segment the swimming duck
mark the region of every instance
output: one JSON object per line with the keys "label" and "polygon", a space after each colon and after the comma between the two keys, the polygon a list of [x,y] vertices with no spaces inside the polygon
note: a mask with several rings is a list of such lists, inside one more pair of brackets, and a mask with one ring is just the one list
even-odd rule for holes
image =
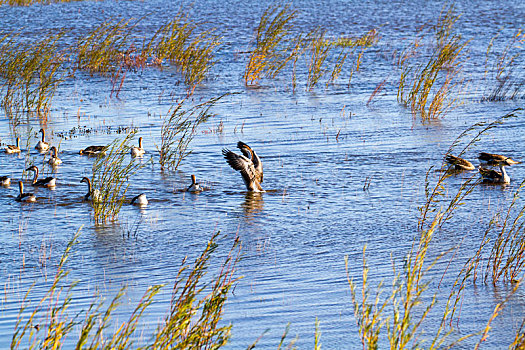
{"label": "swimming duck", "polygon": [[48,164],[49,164],[54,167],[59,165],[62,164],[62,160],[58,157],[58,151],[56,147],[54,146],[53,145],[50,149],[50,150],[52,153],[52,155],[48,162]]}
{"label": "swimming duck", "polygon": [[143,206],[148,204],[149,203],[147,198],[145,194],[143,193],[141,194],[136,196],[131,200],[130,204],[132,205],[136,205]]}
{"label": "swimming duck", "polygon": [[11,182],[11,178],[7,176],[0,176],[0,184],[3,186],[9,186]]}
{"label": "swimming duck", "polygon": [[32,166],[25,170],[28,171],[33,171],[34,173],[34,177],[32,183],[33,186],[44,187],[55,187],[56,185],[56,178],[52,177],[48,177],[44,179],[38,180],[39,171],[37,166]]}
{"label": "swimming duck", "polygon": [[142,137],[139,137],[138,142],[138,147],[132,147],[131,150],[131,155],[134,157],[139,157],[144,155],[145,154],[145,150],[142,147]]}
{"label": "swimming duck", "polygon": [[19,153],[21,152],[20,145],[20,139],[18,136],[16,139],[16,145],[7,145],[5,150],[7,154]]}
{"label": "swimming duck", "polygon": [[508,163],[499,163],[498,165],[500,170],[499,172],[495,170],[489,169],[484,168],[480,166],[479,171],[482,177],[483,182],[497,184],[510,184],[510,176],[506,173],[505,168],[506,165],[511,165]]}
{"label": "swimming duck", "polygon": [[87,177],[83,177],[80,182],[83,183],[87,183],[88,187],[88,193],[84,196],[84,200],[88,201],[91,200],[96,201],[100,201],[101,197],[100,192],[98,189],[93,190],[92,187],[92,185],[90,179]]}
{"label": "swimming duck", "polygon": [[24,193],[23,190],[23,185],[22,181],[19,181],[19,188],[20,194],[16,197],[16,201],[23,202],[34,202],[36,201],[36,197],[32,194],[34,193]]}
{"label": "swimming duck", "polygon": [[223,149],[222,153],[230,166],[235,170],[240,171],[248,191],[260,192],[264,192],[260,183],[263,183],[263,169],[261,160],[255,152],[246,144],[240,141],[236,144],[243,154],[244,155],[239,155],[227,149]]}
{"label": "swimming duck", "polygon": [[498,166],[501,162],[506,163],[503,165],[511,165],[521,163],[516,161],[515,161],[508,157],[502,155],[489,153],[481,152],[478,157],[479,161],[483,163],[493,166]]}
{"label": "swimming duck", "polygon": [[81,155],[96,156],[101,155],[105,155],[106,153],[106,146],[89,146],[84,149],[79,151],[80,156]]}
{"label": "swimming duck", "polygon": [[191,178],[191,184],[186,191],[189,192],[199,192],[203,190],[202,186],[197,183],[197,178],[192,173]]}
{"label": "swimming duck", "polygon": [[445,159],[449,164],[454,165],[454,169],[457,170],[475,170],[475,166],[469,161],[459,157],[451,155],[447,155]]}
{"label": "swimming duck", "polygon": [[49,143],[45,142],[45,131],[43,128],[39,130],[42,135],[42,139],[39,141],[35,147],[35,149],[36,149],[41,152],[44,152],[48,150],[50,146]]}

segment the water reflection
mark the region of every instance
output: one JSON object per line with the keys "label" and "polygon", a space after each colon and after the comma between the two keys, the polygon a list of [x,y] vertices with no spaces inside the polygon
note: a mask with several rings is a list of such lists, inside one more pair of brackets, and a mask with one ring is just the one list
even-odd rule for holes
{"label": "water reflection", "polygon": [[245,201],[241,205],[244,215],[245,221],[249,223],[253,221],[256,216],[263,211],[264,207],[263,193],[259,192],[247,192],[245,196]]}

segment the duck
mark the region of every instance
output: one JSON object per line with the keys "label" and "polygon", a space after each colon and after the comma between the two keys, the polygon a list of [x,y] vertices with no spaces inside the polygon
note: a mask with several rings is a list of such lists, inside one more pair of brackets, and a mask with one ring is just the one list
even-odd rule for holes
{"label": "duck", "polygon": [[11,182],[11,178],[8,176],[0,176],[0,182],[1,186],[9,186]]}
{"label": "duck", "polygon": [[62,160],[58,157],[58,151],[56,147],[54,146],[53,145],[50,149],[50,150],[52,153],[52,155],[48,162],[48,164],[49,164],[54,167],[59,165],[62,164]]}
{"label": "duck", "polygon": [[241,151],[243,155],[236,154],[228,149],[223,149],[222,153],[228,164],[235,170],[239,171],[241,173],[244,182],[248,191],[259,192],[264,192],[261,186],[263,179],[263,169],[262,162],[253,149],[241,141],[238,141],[237,146]]}
{"label": "duck", "polygon": [[143,193],[136,196],[131,200],[130,204],[132,205],[136,205],[143,206],[148,204],[149,203],[147,197],[146,198],[146,194]]}
{"label": "duck", "polygon": [[45,131],[42,127],[39,132],[42,134],[42,138],[37,144],[34,148],[41,152],[44,152],[48,150],[50,146],[49,143],[45,142]]}
{"label": "duck", "polygon": [[500,170],[499,172],[495,170],[491,169],[484,168],[480,166],[479,171],[482,177],[483,182],[487,183],[498,184],[510,184],[510,179],[509,175],[505,172],[505,166],[512,165],[506,162],[504,163],[499,163],[498,166]]}
{"label": "duck", "polygon": [[21,181],[19,181],[19,194],[16,198],[15,200],[21,202],[35,202],[36,200],[36,198],[33,193],[24,193],[23,190],[23,182]]}
{"label": "duck", "polygon": [[196,178],[194,174],[191,175],[192,183],[189,187],[188,187],[186,191],[189,192],[198,192],[203,191],[202,185],[201,187],[200,184],[196,182]]}
{"label": "duck", "polygon": [[469,161],[459,157],[451,155],[447,155],[445,159],[449,164],[454,165],[454,169],[459,171],[466,170],[474,170],[476,169],[474,165]]}
{"label": "duck", "polygon": [[16,145],[7,145],[5,149],[5,152],[9,154],[19,153],[21,152],[20,145],[20,139],[18,136],[16,139]]}
{"label": "duck", "polygon": [[80,156],[81,155],[96,156],[101,155],[105,155],[106,153],[106,146],[89,146],[84,149],[79,151]]}
{"label": "duck", "polygon": [[478,158],[482,164],[483,163],[492,166],[497,166],[501,163],[506,163],[503,165],[509,165],[517,164],[521,163],[513,160],[509,157],[503,155],[487,153],[485,152],[481,152],[478,157]]}
{"label": "duck", "polygon": [[52,177],[48,177],[44,179],[38,180],[39,171],[37,166],[32,166],[25,170],[28,171],[33,171],[34,173],[34,177],[32,183],[33,186],[42,187],[55,187],[56,185],[56,178]]}
{"label": "duck", "polygon": [[138,142],[138,147],[132,147],[131,150],[131,155],[134,157],[140,157],[144,155],[145,154],[145,150],[142,147],[142,137],[139,137]]}
{"label": "duck", "polygon": [[92,185],[90,179],[87,177],[83,177],[80,182],[83,183],[87,183],[88,187],[88,193],[84,196],[84,200],[87,201],[91,200],[94,201],[100,201],[101,197],[100,192],[98,189],[93,190],[92,187]]}

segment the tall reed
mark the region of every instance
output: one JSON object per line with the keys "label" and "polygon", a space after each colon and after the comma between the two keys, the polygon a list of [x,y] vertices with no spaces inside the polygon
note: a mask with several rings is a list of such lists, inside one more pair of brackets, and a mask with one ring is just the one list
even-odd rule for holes
{"label": "tall reed", "polygon": [[486,54],[486,64],[485,76],[488,85],[483,95],[482,100],[487,101],[502,101],[525,97],[525,93],[523,89],[525,85],[525,79],[519,75],[523,68],[522,61],[522,48],[525,41],[525,34],[520,28],[499,53],[491,53],[494,48],[494,43],[498,36],[494,37],[489,44]]}
{"label": "tall reed", "polygon": [[76,61],[76,65],[78,69],[86,70],[92,74],[97,73],[108,76],[115,74],[126,59],[126,53],[130,45],[129,42],[131,31],[138,23],[130,24],[131,20],[122,19],[118,21],[114,20],[109,20],[104,22],[85,36],[79,39],[76,45],[76,50],[77,56]]}
{"label": "tall reed", "polygon": [[[120,300],[124,293],[125,287],[114,297],[107,308],[103,310],[104,302],[103,298],[94,298],[86,310],[72,314],[69,310],[76,283],[67,283],[64,279],[68,274],[65,265],[79,236],[78,231],[68,245],[61,259],[52,285],[36,306],[31,306],[32,287],[26,294],[19,309],[19,313],[12,339],[11,348],[52,349],[67,347],[98,349],[119,349],[136,348],[139,344],[134,343],[143,336],[143,330],[137,327],[163,285],[154,285],[149,287],[127,320],[112,327],[112,333],[108,330],[113,323],[111,319],[117,311]],[[212,256],[217,248],[218,232],[212,236],[202,253],[190,265],[184,260],[177,274],[172,292],[171,304],[168,311],[151,337],[140,344],[141,348],[156,349],[174,348],[179,349],[218,349],[227,343],[231,334],[231,325],[220,325],[227,298],[236,280],[233,276],[240,252],[240,245],[238,237],[234,242],[227,256],[221,264],[222,268],[208,281],[204,281]],[[75,329],[79,330],[78,335],[72,334]]]}
{"label": "tall reed", "polygon": [[185,84],[192,88],[204,81],[208,73],[215,63],[214,58],[215,52],[221,41],[221,37],[215,34],[215,29],[198,32],[199,25],[195,23],[186,15],[180,10],[173,20],[165,24],[159,29],[145,47],[145,52],[152,56],[155,62],[160,65],[163,60],[167,60],[175,64],[183,75]]}
{"label": "tall reed", "polygon": [[320,31],[316,31],[313,35],[311,42],[310,50],[310,56],[308,64],[307,90],[312,90],[319,80],[325,73],[325,69],[323,69],[323,65],[329,54],[330,53],[331,45],[326,45],[324,37],[325,33]]}
{"label": "tall reed", "polygon": [[52,34],[43,39],[32,42],[25,42],[19,35],[14,33],[6,34],[0,38],[0,70],[1,90],[3,94],[2,106],[10,116],[14,116],[28,112],[35,112],[39,115],[46,115],[50,104],[58,85],[66,78],[67,73],[60,67],[66,55],[58,50],[58,42],[66,32]]}
{"label": "tall reed", "polygon": [[145,165],[138,162],[127,160],[129,153],[130,145],[135,133],[131,133],[121,140],[117,139],[107,146],[106,153],[98,156],[93,164],[91,181],[93,186],[93,193],[98,192],[98,195],[92,195],[92,201],[94,218],[96,223],[112,220],[116,218],[125,200],[125,194],[129,186],[128,178]]}
{"label": "tall reed", "polygon": [[437,119],[458,102],[457,94],[461,89],[461,81],[459,77],[462,67],[462,54],[468,42],[463,40],[460,35],[452,33],[453,25],[460,16],[454,15],[454,8],[452,5],[446,12],[442,12],[434,28],[435,44],[433,53],[422,63],[414,63],[410,60],[403,60],[398,90],[398,101],[410,107],[413,114],[419,116],[424,120]]}
{"label": "tall reed", "polygon": [[210,108],[223,97],[230,94],[225,94],[189,108],[185,108],[186,99],[183,100],[168,112],[164,119],[161,129],[161,143],[160,147],[157,146],[160,155],[159,162],[162,169],[176,170],[184,159],[191,154],[191,150],[189,150],[189,146],[195,135],[197,129],[199,125],[207,121],[212,116],[209,112]]}
{"label": "tall reed", "polygon": [[[465,199],[479,183],[474,177],[466,179],[454,193],[447,192],[445,180],[450,177],[449,166],[443,161],[439,175],[434,184],[430,184],[430,175],[436,173],[429,169],[425,183],[425,203],[420,207],[419,234],[414,240],[412,247],[405,257],[402,270],[398,271],[394,264],[394,275],[391,289],[385,288],[382,281],[376,288],[375,297],[371,299],[372,288],[368,280],[368,270],[363,250],[363,262],[362,283],[360,287],[352,279],[348,278],[352,297],[352,302],[362,344],[364,349],[377,349],[385,327],[390,349],[422,348],[423,325],[431,310],[438,305],[437,294],[428,295],[428,287],[431,280],[427,276],[437,262],[449,252],[441,253],[431,261],[427,261],[430,244],[435,236],[453,217],[458,208],[465,203]],[[478,250],[467,261],[450,286],[448,298],[442,308],[443,312],[439,324],[434,323],[432,336],[425,332],[426,349],[450,348],[474,336],[481,336],[475,345],[476,349],[487,338],[493,321],[501,312],[505,304],[514,293],[523,276],[525,246],[523,237],[523,229],[525,225],[521,219],[525,211],[525,207],[512,218],[507,217],[491,251],[486,270],[492,274],[494,284],[501,275],[506,282],[519,282],[494,309],[485,326],[477,333],[466,334],[445,345],[454,329],[452,320],[457,317],[459,323],[459,310],[461,306],[466,284],[475,277],[478,266],[488,242],[485,235]],[[517,110],[489,123],[479,123],[465,130],[453,143],[447,152],[461,155],[486,133],[506,120],[515,116],[522,110]],[[494,218],[488,224],[488,232],[496,226]],[[462,149],[457,149],[470,137]],[[393,310],[388,317],[385,310]],[[517,334],[515,343],[519,343],[520,339]],[[361,292],[360,298],[357,292],[360,288]],[[516,204],[513,200],[511,208]],[[518,192],[513,199],[518,198]]]}
{"label": "tall reed", "polygon": [[297,16],[297,11],[292,9],[288,3],[287,5],[270,5],[263,13],[256,29],[255,40],[255,47],[251,52],[244,73],[244,81],[247,86],[257,86],[263,77],[273,78],[300,52],[297,48],[297,43],[301,41],[300,37],[293,38],[292,31],[294,27],[294,21]]}

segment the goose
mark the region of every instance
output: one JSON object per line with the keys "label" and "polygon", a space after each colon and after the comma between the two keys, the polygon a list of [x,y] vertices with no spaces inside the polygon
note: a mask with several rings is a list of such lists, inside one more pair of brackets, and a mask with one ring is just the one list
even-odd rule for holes
{"label": "goose", "polygon": [[5,152],[9,154],[18,153],[22,152],[21,151],[20,146],[20,139],[18,136],[16,139],[16,145],[7,145],[5,149]]}
{"label": "goose", "polygon": [[189,192],[198,192],[203,191],[202,185],[201,187],[200,184],[196,182],[196,178],[194,174],[191,175],[192,183],[189,187],[188,187],[186,191]]}
{"label": "goose", "polygon": [[106,153],[106,146],[89,146],[84,149],[79,151],[80,156],[81,155],[96,156],[101,155],[105,155]]}
{"label": "goose", "polygon": [[98,189],[93,190],[92,187],[92,185],[90,179],[87,177],[83,177],[80,182],[83,183],[87,183],[88,187],[88,193],[84,196],[84,200],[87,201],[91,200],[96,201],[100,201],[101,197],[100,192]]}
{"label": "goose", "polygon": [[240,171],[247,189],[248,191],[259,192],[264,192],[260,183],[263,183],[263,170],[262,163],[259,157],[248,145],[240,141],[236,144],[243,154],[243,155],[237,154],[225,148],[222,152],[224,157],[229,165],[235,170]]}
{"label": "goose", "polygon": [[50,148],[49,143],[45,142],[45,131],[43,128],[38,132],[42,133],[42,138],[37,144],[35,147],[38,151],[43,152],[47,151]]}
{"label": "goose", "polygon": [[36,200],[36,198],[33,193],[24,193],[23,190],[23,185],[22,181],[19,181],[19,189],[20,193],[19,194],[16,198],[16,201],[23,202],[35,202]]}
{"label": "goose", "polygon": [[55,187],[56,185],[56,178],[52,177],[48,177],[44,179],[38,180],[39,171],[37,166],[32,166],[25,170],[28,171],[33,171],[34,173],[34,177],[32,183],[33,186],[44,187]]}
{"label": "goose", "polygon": [[145,194],[143,193],[141,194],[136,196],[131,200],[130,204],[132,205],[136,205],[143,206],[148,204],[149,203],[147,198]]}
{"label": "goose", "polygon": [[142,147],[142,137],[139,137],[138,142],[138,147],[132,147],[131,150],[131,155],[134,157],[140,157],[144,155],[145,154],[145,150]]}
{"label": "goose", "polygon": [[478,157],[479,161],[483,163],[488,165],[495,166],[499,165],[499,163],[505,163],[504,166],[509,165],[517,164],[521,162],[519,162],[515,161],[508,157],[502,155],[483,152],[481,152]]}
{"label": "goose", "polygon": [[58,157],[58,151],[56,147],[54,146],[53,145],[50,149],[50,150],[52,153],[52,155],[48,162],[48,164],[49,164],[54,167],[59,165],[62,164],[62,160]]}
{"label": "goose", "polygon": [[499,163],[498,165],[500,170],[499,172],[495,170],[489,169],[484,168],[480,166],[479,171],[482,177],[483,182],[497,184],[510,184],[510,179],[509,175],[505,172],[505,166],[509,165],[511,164],[504,162],[506,163]]}
{"label": "goose", "polygon": [[454,169],[457,170],[475,170],[475,166],[469,161],[459,157],[451,155],[447,155],[445,159],[449,164],[454,165]]}
{"label": "goose", "polygon": [[0,176],[0,184],[3,186],[9,186],[11,182],[11,178],[7,176]]}

